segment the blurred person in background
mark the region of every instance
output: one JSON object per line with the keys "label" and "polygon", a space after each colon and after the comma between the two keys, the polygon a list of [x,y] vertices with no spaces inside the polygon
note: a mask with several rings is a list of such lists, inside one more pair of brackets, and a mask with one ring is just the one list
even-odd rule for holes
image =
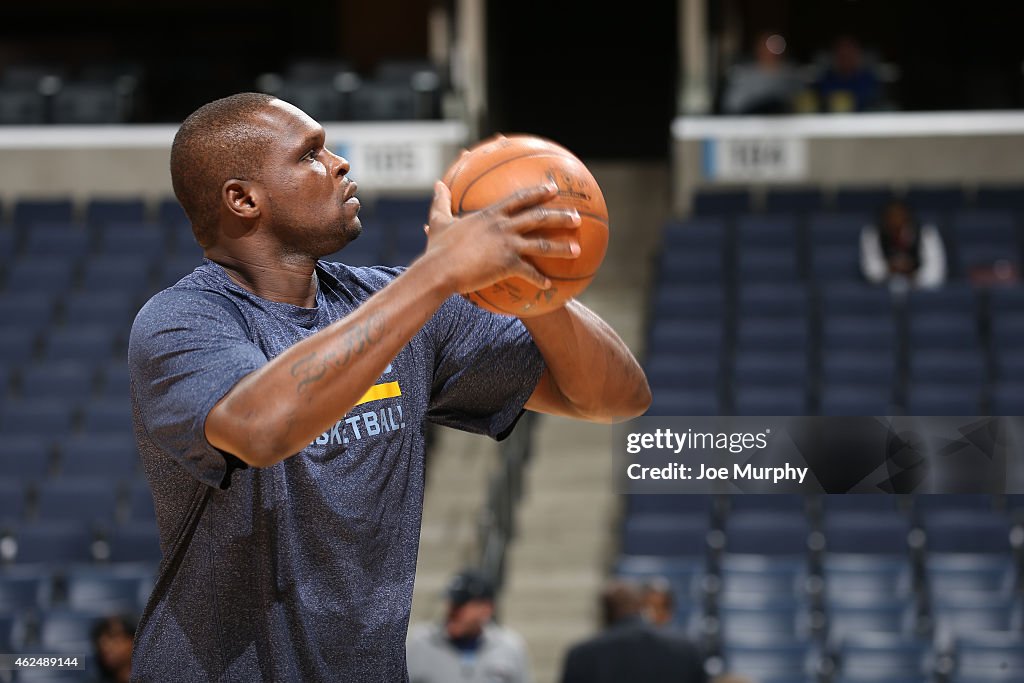
{"label": "blurred person in background", "polygon": [[126,683],[130,680],[131,660],[135,629],[135,622],[124,616],[110,616],[96,622],[91,632],[94,655],[98,671],[97,683]]}
{"label": "blurred person in background", "polygon": [[671,583],[665,577],[654,577],[645,582],[642,589],[642,595],[643,613],[646,620],[655,626],[664,627],[671,626],[674,620],[675,598]]}
{"label": "blurred person in background", "polygon": [[892,200],[885,205],[879,213],[877,225],[867,225],[861,232],[860,245],[861,270],[865,278],[873,284],[887,283],[895,290],[903,290],[911,288],[934,288],[943,285],[946,275],[946,257],[942,239],[936,227],[930,224],[920,225],[908,206],[900,200]]}
{"label": "blurred person in background", "polygon": [[561,683],[620,683],[624,681],[642,681],[646,683],[703,683],[707,680],[702,658],[694,645],[676,633],[650,624],[643,617],[643,606],[641,592],[633,583],[613,578],[603,588],[600,599],[604,629],[601,633],[572,647],[566,655]]}
{"label": "blurred person in background", "polygon": [[822,111],[836,113],[869,111],[877,108],[881,103],[881,83],[878,73],[867,63],[862,46],[856,38],[847,35],[839,37],[833,45],[831,57],[828,64],[815,83],[815,88]]}
{"label": "blurred person in background", "polygon": [[495,588],[484,574],[475,570],[466,570],[455,576],[449,585],[447,593],[448,605],[444,623],[418,626],[411,630],[407,645],[407,661],[411,683],[529,683],[530,679],[527,651],[522,638],[515,633],[493,623]]}
{"label": "blurred person in background", "polygon": [[799,72],[784,56],[786,41],[780,34],[762,32],[756,39],[753,49],[754,60],[737,64],[730,69],[722,101],[722,112],[728,114],[783,114],[792,112],[795,100],[803,88]]}

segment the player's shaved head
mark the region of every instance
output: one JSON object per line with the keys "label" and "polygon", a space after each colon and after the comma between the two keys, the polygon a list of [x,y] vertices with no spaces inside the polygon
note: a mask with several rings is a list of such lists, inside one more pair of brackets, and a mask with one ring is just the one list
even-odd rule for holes
{"label": "player's shaved head", "polygon": [[172,145],[170,167],[174,192],[189,218],[197,241],[205,248],[215,242],[222,186],[229,179],[258,181],[263,151],[272,133],[260,121],[259,113],[265,110],[276,98],[262,93],[240,93],[208,103],[191,114],[178,129]]}

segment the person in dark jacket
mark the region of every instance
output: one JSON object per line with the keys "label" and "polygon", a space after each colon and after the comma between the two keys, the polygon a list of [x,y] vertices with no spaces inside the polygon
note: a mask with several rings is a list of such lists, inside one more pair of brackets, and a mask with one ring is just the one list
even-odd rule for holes
{"label": "person in dark jacket", "polygon": [[562,683],[620,683],[628,681],[687,683],[705,683],[707,679],[703,666],[703,659],[698,650],[692,643],[677,633],[654,626],[641,618],[642,604],[640,591],[629,582],[613,578],[601,592],[601,603],[604,630],[595,636],[572,647],[567,654],[561,679]]}

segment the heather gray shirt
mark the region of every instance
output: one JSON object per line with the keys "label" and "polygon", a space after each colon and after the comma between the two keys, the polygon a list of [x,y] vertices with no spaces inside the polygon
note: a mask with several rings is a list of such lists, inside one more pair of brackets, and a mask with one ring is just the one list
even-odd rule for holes
{"label": "heather gray shirt", "polygon": [[153,297],[141,310],[130,333],[129,358],[134,426],[144,467],[154,496],[164,558],[157,582],[136,634],[132,681],[407,681],[405,647],[421,521],[425,423],[430,421],[498,438],[510,431],[538,380],[544,363],[520,321],[487,313],[456,296],[448,300],[396,357],[364,399],[300,453],[266,469],[251,469],[210,446],[203,433],[207,413],[240,379],[292,345],[346,315],[401,273],[397,269],[352,267],[320,262],[317,307],[309,309],[264,300],[235,285],[218,265],[208,261],[175,285]]}

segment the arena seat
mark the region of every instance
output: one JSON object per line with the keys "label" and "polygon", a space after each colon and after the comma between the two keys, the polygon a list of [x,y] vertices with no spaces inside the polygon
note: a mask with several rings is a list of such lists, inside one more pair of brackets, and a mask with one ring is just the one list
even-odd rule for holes
{"label": "arena seat", "polygon": [[110,568],[74,567],[65,574],[66,605],[73,611],[106,614],[125,613],[129,614],[140,613],[145,605],[145,599],[141,594],[145,587],[150,586],[150,579],[134,573],[127,573],[120,569]]}
{"label": "arena seat", "polygon": [[1024,636],[1019,632],[979,632],[961,634],[954,640],[954,654],[956,662],[956,680],[1024,680]]}
{"label": "arena seat", "polygon": [[837,599],[841,600],[850,595],[888,596],[894,599],[909,598],[915,589],[910,559],[908,554],[888,555],[870,555],[861,553],[841,554],[826,552],[822,558],[821,568],[826,600]]}
{"label": "arena seat", "polygon": [[890,633],[902,636],[913,636],[916,630],[917,618],[917,607],[912,595],[895,596],[891,594],[848,591],[850,592],[828,592],[825,603],[828,639],[839,644],[848,635],[862,633]]}
{"label": "arena seat", "polygon": [[22,229],[35,226],[42,223],[57,223],[72,224],[74,220],[74,206],[71,198],[63,198],[59,199],[20,199],[14,203],[12,221],[18,229]]}
{"label": "arena seat", "polygon": [[131,434],[133,429],[130,404],[127,396],[97,399],[86,404],[83,410],[83,430],[88,433],[99,434],[110,433]]}
{"label": "arena seat", "polygon": [[802,640],[788,640],[780,639],[773,642],[726,642],[723,648],[723,658],[726,670],[733,674],[743,676],[756,676],[758,681],[777,681],[786,680],[803,681],[815,667],[812,660],[815,654],[814,648]]}
{"label": "arena seat", "polygon": [[92,524],[113,522],[117,514],[118,494],[115,481],[105,476],[100,476],[95,471],[90,477],[64,477],[43,481],[38,486],[37,513],[40,522],[74,521],[79,520]]}
{"label": "arena seat", "polygon": [[[64,293],[71,285],[77,270],[77,252],[63,259],[36,255],[21,256],[12,265],[7,275],[5,286],[9,296],[13,298],[14,294],[42,293],[53,296]],[[43,314],[47,310],[44,303]]]}
{"label": "arena seat", "polygon": [[90,226],[97,227],[107,227],[113,224],[139,224],[144,222],[146,218],[146,207],[145,202],[142,198],[120,199],[94,197],[86,202],[85,209],[85,223]]}
{"label": "arena seat", "polygon": [[77,326],[95,324],[101,324],[116,329],[128,329],[138,308],[138,293],[149,288],[143,281],[142,283],[136,283],[135,289],[128,291],[120,291],[116,288],[106,291],[79,291],[71,293],[65,298],[63,322],[68,326]]}
{"label": "arena seat", "polygon": [[931,663],[931,652],[928,644],[909,636],[896,636],[891,633],[858,632],[845,635],[841,640],[838,647],[839,672],[845,677],[861,679],[872,678],[888,681],[896,677],[909,677],[926,675]]}
{"label": "arena seat", "polygon": [[948,509],[925,510],[921,514],[921,525],[926,534],[926,548],[929,553],[1009,553],[1011,549],[1010,540],[1011,525],[1007,517],[998,513],[977,511]]}
{"label": "arena seat", "polygon": [[751,511],[731,513],[726,519],[725,526],[725,553],[768,555],[773,556],[805,556],[808,551],[809,524],[806,516],[798,513]]}
{"label": "arena seat", "polygon": [[802,557],[774,557],[758,555],[743,555],[727,553],[722,557],[719,573],[722,585],[720,599],[727,601],[734,596],[742,596],[748,594],[775,595],[787,595],[799,599],[805,594],[808,575],[806,559]]}
{"label": "arena seat", "polygon": [[676,388],[681,389],[715,390],[720,379],[720,370],[718,356],[714,353],[705,355],[696,353],[682,355],[666,352],[650,355],[644,365],[651,391]]}
{"label": "arena seat", "polygon": [[82,562],[90,562],[94,559],[92,550],[93,534],[88,525],[80,520],[69,521],[63,520],[22,524],[14,529],[14,539],[16,543],[16,552],[13,560],[20,564],[58,565],[63,563]]}
{"label": "arena seat", "polygon": [[80,287],[88,291],[101,292],[142,292],[148,290],[151,265],[148,259],[136,258],[128,259],[118,256],[95,256],[86,262],[83,269]]}
{"label": "arena seat", "polygon": [[724,594],[718,605],[718,618],[720,622],[721,640],[726,645],[763,638],[773,640],[806,641],[809,631],[808,604],[792,595],[769,595],[758,593]]}
{"label": "arena seat", "polygon": [[150,262],[164,254],[168,247],[165,234],[159,225],[142,221],[129,222],[121,221],[103,223],[99,230],[98,243],[98,254],[102,256],[140,259]]}
{"label": "arena seat", "polygon": [[24,254],[31,256],[53,258],[65,258],[72,259],[82,254],[89,252],[91,248],[91,234],[79,224],[71,222],[48,222],[35,224],[27,232],[24,239]]}
{"label": "arena seat", "polygon": [[675,250],[666,250],[660,254],[658,264],[658,277],[662,283],[691,286],[699,286],[723,281],[724,269],[722,253],[716,249],[700,247],[685,251]]}
{"label": "arena seat", "polygon": [[909,554],[909,536],[912,526],[907,518],[897,513],[873,512],[835,512],[824,516],[823,531],[825,539],[825,551],[829,553],[850,554],[885,555],[899,556]]}
{"label": "arena seat", "polygon": [[709,549],[708,542],[709,520],[689,517],[681,518],[674,515],[644,515],[626,519],[623,526],[622,545],[622,554],[627,556],[704,557]]}
{"label": "arena seat", "polygon": [[148,520],[155,522],[155,509],[153,495],[148,483],[145,480],[137,479],[130,483],[128,492],[129,500],[129,513],[128,517],[130,521],[144,522]]}
{"label": "arena seat", "polygon": [[5,479],[18,480],[21,484],[45,478],[51,465],[53,445],[52,439],[40,434],[24,434],[19,436],[5,435],[0,441],[0,475]]}
{"label": "arena seat", "polygon": [[86,398],[91,394],[95,383],[95,372],[92,364],[73,360],[54,362],[42,362],[29,364],[21,370],[21,397],[30,400],[57,398],[63,397],[76,401]]}
{"label": "arena seat", "polygon": [[1017,571],[1012,558],[1009,554],[1003,555],[961,553],[945,553],[941,554],[929,553],[924,560],[925,581],[933,594],[957,592],[989,593],[1011,597],[1017,581]]}
{"label": "arena seat", "polygon": [[833,196],[832,207],[839,212],[865,212],[874,216],[881,207],[893,198],[893,194],[890,188],[885,186],[867,187],[851,187],[839,187]]}
{"label": "arena seat", "polygon": [[155,566],[162,559],[157,528],[151,520],[133,520],[121,524],[113,528],[107,537],[110,554],[110,561],[114,563],[149,563]]}
{"label": "arena seat", "polygon": [[0,409],[0,433],[7,435],[30,435],[46,434],[56,438],[70,433],[72,426],[72,419],[77,406],[63,399],[47,399],[16,401],[7,400]]}
{"label": "arena seat", "polygon": [[821,210],[824,205],[824,195],[821,189],[817,187],[777,187],[769,188],[764,197],[764,212],[770,214],[806,214]]}
{"label": "arena seat", "polygon": [[60,477],[85,477],[98,474],[108,478],[112,481],[131,478],[139,472],[139,458],[131,431],[116,431],[97,434],[91,433],[77,434],[61,444]]}
{"label": "arena seat", "polygon": [[947,212],[960,209],[966,205],[967,199],[963,187],[959,185],[936,185],[932,186],[920,185],[911,185],[906,192],[903,198],[914,211],[930,211]]}
{"label": "arena seat", "polygon": [[751,196],[748,190],[698,190],[693,197],[693,214],[698,217],[721,216],[731,216],[751,212]]}

